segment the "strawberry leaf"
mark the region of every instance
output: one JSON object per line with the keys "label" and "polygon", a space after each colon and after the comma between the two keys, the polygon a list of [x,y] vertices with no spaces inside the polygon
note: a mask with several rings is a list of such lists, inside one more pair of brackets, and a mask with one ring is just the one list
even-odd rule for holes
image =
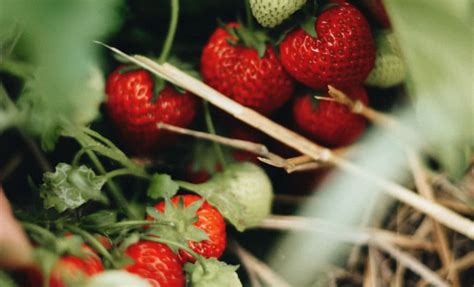
{"label": "strawberry leaf", "polygon": [[179,185],[171,179],[170,175],[164,174],[159,174],[157,173],[152,176],[151,182],[147,192],[148,197],[153,199],[164,198],[170,198],[176,194],[179,189]]}
{"label": "strawberry leaf", "polygon": [[307,17],[300,25],[301,28],[308,34],[314,38],[317,38],[317,33],[315,27],[316,17],[314,16],[309,16],[311,17]]}
{"label": "strawberry leaf", "polygon": [[[198,219],[196,212],[201,206],[203,202],[202,200],[196,201],[187,207],[185,207],[181,197],[180,197],[177,205],[172,204],[168,198],[165,202],[165,208],[163,213],[152,207],[147,208],[147,214],[157,220],[168,222],[171,224],[167,225],[155,225],[148,230],[147,234],[180,243],[181,244],[186,245],[188,241],[200,242],[200,241],[209,239],[208,235],[202,230],[193,225]],[[170,245],[170,248],[177,252],[178,247]]]}
{"label": "strawberry leaf", "polygon": [[83,165],[79,167],[73,167],[65,163],[61,163],[56,166],[55,172],[46,172],[43,176],[43,183],[40,188],[40,195],[44,200],[44,205],[46,209],[54,208],[59,212],[63,212],[67,209],[75,209],[79,207],[90,200],[99,201],[105,201],[106,199],[101,192],[102,187],[106,181],[105,177],[96,175],[93,170]]}
{"label": "strawberry leaf", "polygon": [[[236,272],[239,266],[229,265],[214,258],[206,259],[201,262],[197,262],[194,264],[189,263],[185,264],[184,269],[188,275],[188,280],[193,287],[218,287],[222,286],[233,287],[241,287],[242,284]],[[201,264],[205,264],[207,272],[204,272],[203,268]]]}

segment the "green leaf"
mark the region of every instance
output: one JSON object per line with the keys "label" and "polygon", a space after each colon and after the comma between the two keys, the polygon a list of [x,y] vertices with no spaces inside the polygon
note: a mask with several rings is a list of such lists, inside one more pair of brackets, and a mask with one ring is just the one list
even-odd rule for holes
{"label": "green leaf", "polygon": [[81,225],[87,226],[89,228],[99,228],[104,227],[117,222],[117,211],[113,210],[102,210],[88,215],[81,219]]}
{"label": "green leaf", "polygon": [[384,1],[409,70],[410,94],[414,98],[417,118],[421,127],[419,131],[420,136],[427,140],[443,167],[453,179],[459,179],[466,171],[469,155],[465,154],[466,148],[471,150],[471,155],[474,144],[474,135],[472,128],[474,109],[474,103],[472,96],[473,71],[472,66],[473,52],[472,37],[473,33],[472,16],[472,1],[466,0],[454,1],[438,1],[422,0],[416,1],[404,0]]}
{"label": "green leaf", "polygon": [[16,287],[18,286],[10,276],[5,272],[1,270],[0,271],[0,286],[5,287]]}
{"label": "green leaf", "polygon": [[317,38],[317,33],[315,27],[316,17],[314,16],[309,16],[311,17],[307,17],[304,22],[301,23],[300,26],[305,32],[314,38]]}
{"label": "green leaf", "polygon": [[130,170],[130,172],[138,176],[147,177],[148,175],[143,167],[139,166],[129,158],[115,145],[111,141],[104,137],[100,134],[90,129],[85,127],[81,127],[73,125],[65,125],[63,132],[63,136],[74,138],[80,143],[82,147],[86,147],[100,155],[106,157],[119,163]]}
{"label": "green leaf", "polygon": [[176,194],[179,189],[179,185],[175,182],[172,179],[169,175],[165,174],[159,174],[157,173],[152,176],[151,182],[147,192],[148,196],[153,199],[164,198],[170,198]]}
{"label": "green leaf", "polygon": [[85,287],[131,287],[129,286],[138,287],[150,287],[150,284],[146,280],[142,278],[137,275],[135,275],[123,270],[119,271],[120,270],[112,270],[110,271],[106,271],[98,274],[90,278]]}
{"label": "green leaf", "polygon": [[93,170],[83,165],[77,168],[75,168],[65,163],[61,163],[56,166],[55,172],[46,172],[43,176],[43,183],[40,188],[40,195],[44,200],[44,204],[45,208],[55,208],[58,212],[62,212],[68,209],[76,209],[85,203],[90,200],[100,201],[104,201],[104,196],[101,192],[102,187],[106,181],[105,177],[95,175]]}
{"label": "green leaf", "polygon": [[204,263],[208,272],[205,273],[201,264],[201,262],[197,262],[194,264],[189,263],[185,264],[184,269],[188,276],[188,280],[193,287],[219,287],[223,286],[230,287],[241,287],[242,284],[236,272],[238,266],[229,265],[214,258],[204,260]]}

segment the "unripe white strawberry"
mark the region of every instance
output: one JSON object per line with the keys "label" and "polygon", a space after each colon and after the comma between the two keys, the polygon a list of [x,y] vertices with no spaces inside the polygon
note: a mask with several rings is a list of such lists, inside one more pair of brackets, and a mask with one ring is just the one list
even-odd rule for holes
{"label": "unripe white strawberry", "polygon": [[377,39],[377,50],[376,59],[374,67],[366,79],[365,84],[372,86],[383,88],[393,87],[400,84],[405,80],[406,74],[406,66],[395,38],[392,32],[379,35]]}
{"label": "unripe white strawberry", "polygon": [[267,27],[275,27],[286,19],[299,9],[305,4],[306,0],[251,0],[249,1],[252,13],[256,19],[262,26]]}

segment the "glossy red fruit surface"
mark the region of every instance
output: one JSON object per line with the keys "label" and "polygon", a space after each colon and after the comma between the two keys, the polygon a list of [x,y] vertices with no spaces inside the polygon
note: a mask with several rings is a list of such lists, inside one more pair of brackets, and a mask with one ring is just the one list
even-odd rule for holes
{"label": "glossy red fruit surface", "polygon": [[53,268],[50,275],[49,286],[52,287],[67,287],[66,282],[78,280],[91,276],[104,271],[103,265],[99,257],[87,246],[83,244],[83,248],[89,253],[83,258],[81,258],[70,255],[64,256],[58,259]]}
{"label": "glossy red fruit surface", "polygon": [[166,147],[172,142],[173,136],[168,133],[157,128],[155,123],[162,122],[182,127],[188,126],[193,120],[196,114],[197,106],[197,101],[196,97],[187,92],[182,94],[177,91],[171,86],[167,85],[159,94],[155,102],[152,101],[154,93],[154,81],[151,75],[145,70],[135,70],[126,72],[122,72],[125,67],[119,67],[108,78],[106,90],[108,96],[106,106],[109,114],[116,128],[121,139],[126,147],[135,154],[146,155],[151,153],[158,148]]}
{"label": "glossy red fruit surface", "polygon": [[[211,36],[203,51],[201,58],[201,72],[205,83],[211,86],[225,95],[244,105],[264,114],[269,114],[279,108],[291,97],[293,90],[293,81],[281,64],[273,48],[268,44],[264,56],[260,58],[255,49],[245,47],[238,45],[231,45],[228,41],[236,41],[224,28],[218,28]],[[238,24],[230,22],[229,27],[236,27]]]}
{"label": "glossy red fruit surface", "polygon": [[376,51],[369,24],[360,11],[350,4],[343,2],[333,7],[323,11],[317,18],[315,25],[317,39],[313,37],[300,28],[289,33],[280,45],[281,61],[285,68],[295,79],[308,86],[315,89],[325,90],[329,84],[341,87],[349,87],[363,83],[374,65]]}
{"label": "glossy red fruit surface", "polygon": [[[293,117],[297,128],[310,138],[314,140],[318,143],[328,147],[338,147],[348,145],[352,143],[361,136],[366,126],[366,121],[362,116],[352,113],[346,106],[330,100],[318,100],[316,104],[309,94],[296,98],[293,107]],[[344,90],[346,95],[365,104],[368,104],[367,94],[363,86],[359,86],[354,88]]]}
{"label": "glossy red fruit surface", "polygon": [[150,283],[152,287],[185,287],[185,278],[179,257],[166,245],[161,243],[146,241],[140,241],[131,245],[126,249],[125,254],[134,260],[134,264],[125,267],[126,271],[136,274],[141,277],[146,279]]}
{"label": "glossy red fruit surface", "polygon": [[[199,242],[188,241],[188,243],[190,248],[197,253],[207,258],[212,258],[210,257],[219,258],[223,253],[226,246],[226,235],[225,222],[223,217],[218,210],[205,201],[204,202],[197,212],[198,220],[193,225],[206,233],[210,239]],[[184,195],[182,196],[176,196],[172,198],[172,204],[177,205],[179,198],[183,197],[184,208],[190,205],[194,202],[203,198],[196,195]],[[179,254],[183,263],[188,262],[194,262],[195,260],[191,255],[184,251],[180,250]],[[154,207],[163,213],[165,206],[164,201],[159,203]]]}

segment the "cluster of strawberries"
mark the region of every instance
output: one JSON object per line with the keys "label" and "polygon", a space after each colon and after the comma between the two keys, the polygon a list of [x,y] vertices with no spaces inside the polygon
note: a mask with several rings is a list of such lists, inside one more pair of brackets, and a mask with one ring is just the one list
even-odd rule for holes
{"label": "cluster of strawberries", "polygon": [[[230,23],[215,30],[202,52],[200,69],[204,82],[234,100],[261,113],[269,116],[280,108],[293,97],[293,125],[302,133],[322,145],[329,147],[338,147],[352,144],[363,132],[367,122],[361,117],[354,114],[344,105],[325,99],[328,85],[332,85],[346,93],[351,98],[368,105],[367,94],[363,85],[367,77],[370,85],[386,86],[400,83],[403,78],[393,80],[393,73],[404,74],[403,71],[392,71],[398,68],[403,70],[403,63],[398,56],[387,59],[385,47],[376,58],[377,51],[369,24],[363,14],[354,6],[344,1],[333,1],[335,4],[321,11],[314,23],[316,38],[298,27],[286,35],[279,45],[279,55],[273,45],[265,44],[261,50],[262,40],[241,24]],[[122,66],[110,75],[107,85],[107,109],[125,145],[135,152],[145,154],[169,144],[170,136],[156,128],[156,122],[162,122],[183,127],[191,125],[198,109],[196,97],[187,92],[181,93],[170,85],[161,90],[154,101],[155,84],[151,75],[143,70],[123,72]],[[252,10],[257,20],[264,24],[268,16],[255,4]],[[295,95],[296,81],[306,88],[300,94]]]}
{"label": "cluster of strawberries", "polygon": [[[124,264],[123,269],[147,280],[153,286],[185,287],[186,279],[183,269],[183,265],[189,262],[193,263],[197,260],[189,253],[180,249],[177,254],[166,244],[145,240],[140,240],[125,246],[124,254],[131,259],[130,263]],[[198,217],[191,225],[202,230],[207,235],[207,239],[198,242],[188,241],[188,247],[200,256],[207,258],[220,258],[226,248],[226,232],[224,219],[218,210],[205,201],[195,210],[188,209],[192,204],[201,202],[202,198],[196,195],[174,196],[171,200],[174,206],[168,206],[175,212],[193,212],[188,217]],[[82,244],[82,251],[75,250],[75,253],[83,253],[79,256],[70,254],[64,255],[56,261],[52,268],[48,282],[50,287],[67,287],[69,283],[82,277],[90,277],[104,272],[104,264],[95,251],[86,244]],[[40,286],[43,281],[41,273],[36,270],[28,270],[28,285],[33,286]],[[115,248],[107,237],[97,234],[97,238],[107,250]],[[166,213],[166,208],[164,202],[160,202],[154,207],[161,213]],[[179,200],[183,201],[183,206],[179,207]],[[66,241],[73,235],[66,235]],[[153,220],[152,216],[148,216],[147,220]]]}
{"label": "cluster of strawberries", "polygon": [[[216,29],[202,51],[200,71],[204,82],[234,100],[269,117],[291,100],[293,126],[317,143],[329,147],[338,147],[351,144],[360,137],[366,126],[365,119],[353,113],[345,106],[337,102],[320,98],[329,98],[327,85],[332,85],[341,90],[352,99],[368,105],[368,99],[364,84],[382,87],[393,86],[403,81],[404,71],[403,61],[391,35],[385,34],[375,43],[368,21],[358,9],[345,1],[332,1],[334,5],[322,9],[314,22],[316,36],[299,27],[289,32],[277,46],[267,44],[261,35],[252,35],[253,31],[238,23],[229,23]],[[110,76],[107,82],[107,110],[125,146],[137,154],[146,155],[171,144],[173,139],[171,135],[157,128],[157,123],[162,122],[182,127],[190,126],[198,112],[198,100],[193,94],[181,91],[172,85],[156,79],[147,71],[120,66]],[[154,286],[186,286],[183,264],[197,260],[186,251],[173,252],[167,244],[141,240],[128,245],[124,253],[135,261],[123,268],[129,272],[145,278]],[[224,219],[217,209],[205,202],[192,215],[198,218],[191,224],[206,233],[208,239],[198,242],[188,241],[189,249],[206,258],[220,258],[226,246],[226,233]],[[57,262],[50,279],[50,287],[65,287],[61,274],[64,268],[70,273],[80,272],[89,276],[102,272],[104,268],[98,256],[88,247],[84,246],[91,254],[83,258],[66,256]],[[290,9],[285,11],[271,8],[273,2],[251,0],[252,13],[263,26],[272,27],[280,23],[303,5],[306,1],[293,1],[293,5],[281,5],[279,9]],[[181,197],[184,207],[188,207],[202,198],[195,195],[174,196],[172,201],[176,207]],[[255,135],[241,134],[237,128],[235,137],[255,141]],[[158,211],[166,213],[163,201],[155,206]],[[234,158],[248,160],[247,155],[236,153]],[[384,17],[384,25],[389,25]],[[216,171],[222,167],[215,165]],[[298,84],[302,89],[295,89]]]}

